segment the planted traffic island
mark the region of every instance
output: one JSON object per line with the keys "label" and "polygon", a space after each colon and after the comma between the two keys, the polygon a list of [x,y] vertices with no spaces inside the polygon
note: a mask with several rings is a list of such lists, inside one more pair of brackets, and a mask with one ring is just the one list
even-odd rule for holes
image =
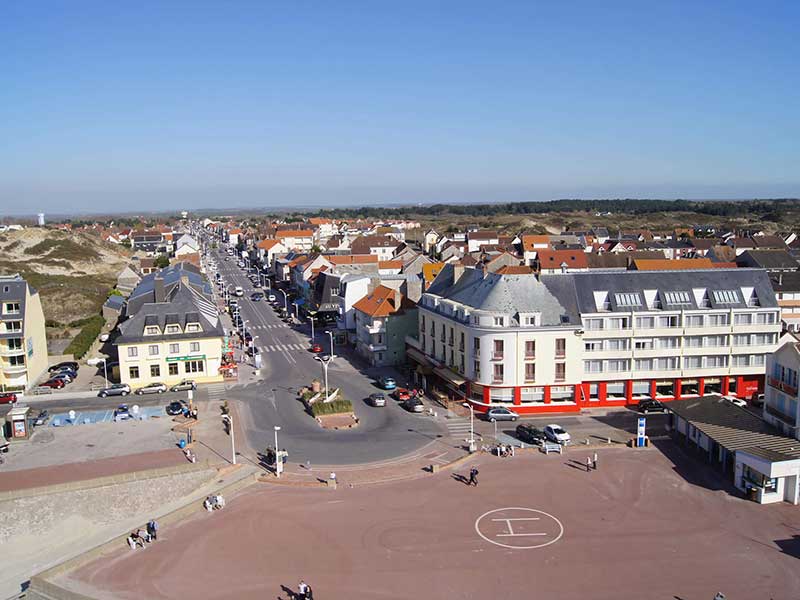
{"label": "planted traffic island", "polygon": [[304,404],[306,410],[318,423],[322,428],[335,430],[352,428],[358,425],[358,418],[354,413],[352,402],[348,399],[344,398],[340,389],[333,389],[326,399],[325,393],[319,390],[319,381],[314,381],[311,388],[304,388],[300,390],[300,399]]}

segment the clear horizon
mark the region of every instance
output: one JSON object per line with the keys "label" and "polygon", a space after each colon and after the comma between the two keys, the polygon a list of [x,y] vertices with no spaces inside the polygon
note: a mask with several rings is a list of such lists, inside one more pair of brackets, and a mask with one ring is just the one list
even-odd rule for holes
{"label": "clear horizon", "polygon": [[8,215],[223,209],[360,206],[527,201],[574,198],[742,199],[800,197],[800,120],[797,90],[799,41],[792,28],[800,19],[797,3],[663,3],[646,8],[635,2],[541,6],[511,2],[499,8],[472,2],[383,6],[244,2],[234,10],[195,2],[148,3],[120,7],[88,0],[67,5],[23,4],[4,8],[0,39],[4,99],[0,106],[0,213]]}

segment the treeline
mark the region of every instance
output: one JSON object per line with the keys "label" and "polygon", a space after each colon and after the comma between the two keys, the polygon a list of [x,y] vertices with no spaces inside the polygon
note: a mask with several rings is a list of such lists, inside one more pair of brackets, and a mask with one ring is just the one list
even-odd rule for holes
{"label": "treeline", "polygon": [[693,212],[718,217],[741,217],[753,214],[763,215],[792,208],[800,208],[800,199],[782,199],[727,201],[657,200],[645,199],[619,199],[597,200],[561,199],[552,201],[482,204],[437,204],[426,206],[338,208],[296,213],[305,216],[317,216],[335,219],[364,218],[368,219],[424,217],[433,217],[449,215],[466,216],[488,216],[536,214],[560,212],[607,212],[634,215],[662,212]]}

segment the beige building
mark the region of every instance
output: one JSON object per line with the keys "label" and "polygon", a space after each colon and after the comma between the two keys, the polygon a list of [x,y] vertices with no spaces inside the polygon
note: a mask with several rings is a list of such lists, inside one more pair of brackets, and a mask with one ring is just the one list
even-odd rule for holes
{"label": "beige building", "polygon": [[0,389],[22,390],[31,388],[47,369],[48,359],[45,329],[45,320],[39,294],[33,289],[18,275],[0,277]]}
{"label": "beige building", "polygon": [[121,335],[117,340],[120,368],[120,380],[135,389],[158,382],[170,385],[185,379],[191,379],[197,382],[220,382],[224,379],[220,371],[224,333],[217,310],[207,297],[182,280],[167,294],[159,287],[154,302],[145,304],[129,319],[120,326]]}

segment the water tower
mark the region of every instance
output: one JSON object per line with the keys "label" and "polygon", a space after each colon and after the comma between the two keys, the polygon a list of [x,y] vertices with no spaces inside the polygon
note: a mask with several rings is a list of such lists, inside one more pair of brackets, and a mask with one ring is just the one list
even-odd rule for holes
{"label": "water tower", "polygon": [[37,214],[38,226],[42,227],[45,226],[45,213],[39,213]]}

